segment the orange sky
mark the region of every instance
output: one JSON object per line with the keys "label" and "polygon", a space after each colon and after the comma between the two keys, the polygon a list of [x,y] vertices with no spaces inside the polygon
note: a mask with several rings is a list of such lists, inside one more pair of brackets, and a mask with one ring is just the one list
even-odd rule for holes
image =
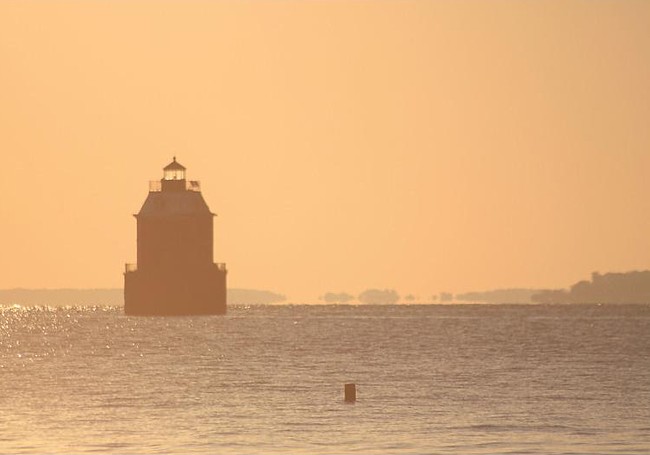
{"label": "orange sky", "polygon": [[229,263],[229,285],[285,292],[292,301],[313,302],[326,291],[358,292],[373,286],[426,297],[441,291],[457,292],[502,287],[564,287],[594,271],[650,269],[650,132],[650,1],[433,1],[384,0],[60,1],[0,1],[0,148],[3,170],[0,185],[0,287],[121,287],[123,263],[136,259],[134,218],[147,194],[148,180],[161,178],[161,169],[176,154],[191,179],[201,180],[204,196],[217,217],[215,225],[215,260]]}

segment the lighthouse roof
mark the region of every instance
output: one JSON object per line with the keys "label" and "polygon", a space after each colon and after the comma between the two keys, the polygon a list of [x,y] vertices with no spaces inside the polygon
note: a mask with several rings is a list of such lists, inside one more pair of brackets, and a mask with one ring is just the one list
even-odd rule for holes
{"label": "lighthouse roof", "polygon": [[164,171],[183,170],[186,170],[186,168],[176,161],[176,157],[174,156],[172,162],[163,168]]}
{"label": "lighthouse roof", "polygon": [[178,191],[176,192],[150,192],[141,209],[137,216],[140,217],[164,217],[180,215],[212,215],[207,205],[200,192],[190,191]]}

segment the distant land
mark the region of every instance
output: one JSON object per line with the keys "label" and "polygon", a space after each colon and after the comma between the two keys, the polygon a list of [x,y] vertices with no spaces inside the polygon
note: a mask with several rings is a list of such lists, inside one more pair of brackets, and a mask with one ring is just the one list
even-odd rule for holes
{"label": "distant land", "polygon": [[591,281],[585,280],[575,283],[568,289],[532,289],[524,288],[504,289],[456,294],[453,299],[456,302],[470,303],[519,304],[539,303],[546,304],[582,304],[605,303],[621,304],[638,303],[650,303],[650,270],[644,271],[633,271],[621,273],[609,273],[601,274],[597,272],[592,273]]}
{"label": "distant land", "polygon": [[[0,305],[43,306],[122,306],[124,302],[123,288],[93,289],[22,289],[18,288],[0,290]],[[282,303],[286,300],[286,296],[269,291],[246,289],[228,289],[228,303],[233,305]]]}
{"label": "distant land", "polygon": [[516,288],[511,289],[501,289],[479,292],[472,292],[456,294],[454,298],[455,302],[476,303],[510,304],[526,304],[533,303],[532,296],[544,291],[538,289]]}
{"label": "distant land", "polygon": [[[438,303],[531,304],[535,303],[548,304],[615,303],[650,303],[650,270],[619,273],[592,273],[591,280],[580,281],[566,289],[540,289],[516,288],[454,294],[443,292],[423,300],[410,294],[402,298],[394,289],[368,289],[357,296],[344,292],[328,292],[318,298],[321,302],[332,304],[359,303],[363,304]],[[120,306],[124,305],[123,288],[87,289],[0,289],[0,306],[18,305],[25,306],[93,306]],[[232,305],[265,304],[276,304],[286,302],[286,296],[272,291],[234,288],[228,290],[228,303]]]}
{"label": "distant land", "polygon": [[597,272],[592,273],[591,281],[586,280],[575,283],[568,289],[544,290],[532,296],[532,302],[537,303],[559,303],[570,304],[593,303],[616,303],[620,304],[637,303],[650,303],[650,270],[644,271],[634,271],[622,273],[609,273],[601,274]]}

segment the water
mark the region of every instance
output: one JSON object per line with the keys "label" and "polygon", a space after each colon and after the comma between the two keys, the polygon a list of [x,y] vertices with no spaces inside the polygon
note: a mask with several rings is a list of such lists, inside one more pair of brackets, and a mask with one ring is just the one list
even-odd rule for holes
{"label": "water", "polygon": [[[226,317],[136,318],[123,316],[121,308],[0,308],[0,453],[238,453],[563,454],[650,454],[650,305],[556,306],[471,305],[467,306],[257,306],[232,308]],[[343,403],[343,384],[357,383],[358,403]]]}

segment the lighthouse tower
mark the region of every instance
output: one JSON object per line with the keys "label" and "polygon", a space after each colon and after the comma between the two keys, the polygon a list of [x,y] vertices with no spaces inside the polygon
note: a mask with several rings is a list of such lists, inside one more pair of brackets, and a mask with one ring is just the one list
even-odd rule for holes
{"label": "lighthouse tower", "polygon": [[181,315],[224,314],[226,310],[226,264],[213,262],[213,214],[209,209],[201,194],[199,182],[185,180],[186,168],[176,161],[175,156],[173,162],[166,166],[162,180],[151,182],[148,196],[139,213],[135,215],[137,222],[137,264],[126,264],[124,294],[126,315]]}

